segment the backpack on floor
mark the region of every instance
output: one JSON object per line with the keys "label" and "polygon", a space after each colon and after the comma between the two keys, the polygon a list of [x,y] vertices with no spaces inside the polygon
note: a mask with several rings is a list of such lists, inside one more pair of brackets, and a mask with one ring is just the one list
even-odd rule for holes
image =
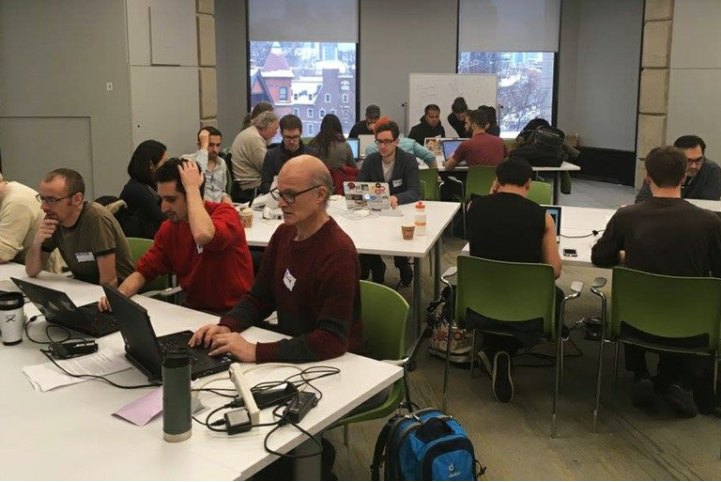
{"label": "backpack on floor", "polygon": [[486,471],[475,458],[473,445],[458,421],[436,409],[428,408],[404,415],[397,415],[390,419],[382,429],[376,442],[371,470],[371,480],[380,480],[380,467],[384,467],[384,480],[433,480],[460,481],[475,480]]}
{"label": "backpack on floor", "polygon": [[451,330],[451,338],[450,351],[448,355],[449,360],[454,363],[471,363],[472,341],[466,330],[452,324],[454,310],[453,306],[454,298],[453,288],[447,287],[442,291],[440,299],[431,302],[427,309],[427,323],[431,333],[429,343],[429,353],[440,358],[446,359],[448,336],[448,330]]}

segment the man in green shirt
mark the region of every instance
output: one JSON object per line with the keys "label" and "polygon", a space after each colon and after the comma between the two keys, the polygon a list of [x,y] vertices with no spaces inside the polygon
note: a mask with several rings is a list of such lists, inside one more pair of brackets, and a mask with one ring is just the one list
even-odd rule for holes
{"label": "man in green shirt", "polygon": [[133,272],[134,268],[128,243],[119,224],[111,213],[104,207],[96,203],[84,200],[85,184],[81,175],[72,169],[60,168],[48,173],[40,184],[38,198],[45,216],[26,255],[26,271],[29,277],[37,277],[53,249],[58,248],[69,269],[77,279],[91,283],[117,285]]}

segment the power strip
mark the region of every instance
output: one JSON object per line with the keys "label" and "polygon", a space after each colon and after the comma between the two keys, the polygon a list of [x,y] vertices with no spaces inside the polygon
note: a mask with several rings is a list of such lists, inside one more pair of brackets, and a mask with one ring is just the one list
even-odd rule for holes
{"label": "power strip", "polygon": [[230,366],[230,377],[235,386],[238,393],[243,400],[245,408],[247,409],[251,424],[256,425],[260,423],[260,412],[253,395],[247,382],[244,375],[242,366],[238,363],[232,363]]}

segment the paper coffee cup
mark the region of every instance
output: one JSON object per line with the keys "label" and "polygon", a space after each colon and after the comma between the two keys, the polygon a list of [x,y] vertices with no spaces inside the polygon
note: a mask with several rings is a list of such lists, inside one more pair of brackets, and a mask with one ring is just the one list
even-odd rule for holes
{"label": "paper coffee cup", "polygon": [[25,320],[24,305],[24,299],[22,293],[7,293],[0,295],[0,333],[4,345],[15,345],[22,341]]}
{"label": "paper coffee cup", "polygon": [[406,240],[412,240],[414,236],[415,227],[414,223],[409,225],[403,225],[401,226],[403,239]]}
{"label": "paper coffee cup", "polygon": [[244,210],[240,212],[240,217],[241,223],[245,229],[250,228],[251,228],[253,224],[254,214],[252,210]]}

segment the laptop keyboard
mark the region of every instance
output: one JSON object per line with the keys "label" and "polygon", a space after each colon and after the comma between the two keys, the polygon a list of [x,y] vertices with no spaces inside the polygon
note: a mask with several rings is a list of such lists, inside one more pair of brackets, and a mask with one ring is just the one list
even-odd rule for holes
{"label": "laptop keyboard", "polygon": [[98,311],[97,304],[83,306],[78,308],[83,315],[90,321],[90,325],[88,327],[88,331],[94,336],[99,337],[119,331],[119,327],[113,315],[108,313]]}
{"label": "laptop keyboard", "polygon": [[158,339],[158,343],[161,351],[164,355],[170,351],[181,349],[187,349],[190,359],[192,365],[197,365],[199,361],[196,351],[191,349],[184,343],[179,343],[177,338],[169,337],[171,338],[162,338]]}

